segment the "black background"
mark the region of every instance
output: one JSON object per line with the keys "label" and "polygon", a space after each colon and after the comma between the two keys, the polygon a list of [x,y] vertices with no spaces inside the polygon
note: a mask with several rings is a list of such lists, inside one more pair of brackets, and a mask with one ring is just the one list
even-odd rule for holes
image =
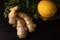
{"label": "black background", "polygon": [[60,19],[51,20],[46,22],[39,18],[37,21],[35,18],[34,22],[36,23],[37,27],[35,32],[30,34],[30,32],[27,37],[28,38],[23,39],[19,39],[16,34],[16,29],[14,28],[9,24],[7,19],[4,19],[3,12],[4,14],[4,6],[3,1],[4,0],[0,1],[0,40],[43,40],[48,39],[46,40],[59,39],[60,37]]}

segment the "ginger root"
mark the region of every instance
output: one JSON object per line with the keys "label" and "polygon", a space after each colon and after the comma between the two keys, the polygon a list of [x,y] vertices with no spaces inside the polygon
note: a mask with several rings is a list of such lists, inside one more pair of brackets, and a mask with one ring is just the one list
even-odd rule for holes
{"label": "ginger root", "polygon": [[19,13],[19,17],[23,18],[25,20],[27,27],[29,30],[29,32],[34,32],[35,31],[36,25],[33,23],[32,18],[30,18],[27,14],[23,13]]}
{"label": "ginger root", "polygon": [[16,25],[17,15],[16,17],[17,13],[16,15],[17,12],[15,11],[17,11],[19,7],[18,6],[14,6],[16,7],[10,8],[10,13],[8,14],[9,22],[9,23],[13,25],[14,28]]}
{"label": "ginger root", "polygon": [[16,30],[17,28],[17,34],[19,38],[25,38],[26,37],[28,33],[28,29],[27,28],[24,20],[20,18],[17,20],[17,25]]}
{"label": "ginger root", "polygon": [[22,12],[23,13],[19,12],[18,14],[17,10],[20,8],[18,6],[14,6],[16,7],[10,8],[10,13],[8,15],[9,22],[12,26],[13,24],[13,28],[14,26],[17,30],[17,34],[19,38],[25,38],[28,34],[28,30],[30,32],[34,32],[36,27],[36,25],[37,24],[33,23],[32,18],[30,18],[27,14]]}

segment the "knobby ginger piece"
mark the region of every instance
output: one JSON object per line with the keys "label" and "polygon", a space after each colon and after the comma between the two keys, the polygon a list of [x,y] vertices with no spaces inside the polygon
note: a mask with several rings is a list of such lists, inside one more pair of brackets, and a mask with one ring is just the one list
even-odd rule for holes
{"label": "knobby ginger piece", "polygon": [[16,18],[17,13],[16,11],[17,11],[19,7],[18,6],[14,6],[16,7],[10,8],[10,11],[8,15],[9,21],[9,23],[13,25],[15,28],[16,25],[17,16]]}
{"label": "knobby ginger piece", "polygon": [[19,13],[19,17],[23,18],[25,20],[27,27],[29,30],[29,32],[34,32],[36,28],[36,24],[33,23],[32,18],[30,18],[27,14],[23,13]]}
{"label": "knobby ginger piece", "polygon": [[17,25],[16,30],[17,28],[17,34],[19,38],[25,38],[26,37],[28,33],[28,29],[27,28],[24,20],[20,18],[17,20]]}

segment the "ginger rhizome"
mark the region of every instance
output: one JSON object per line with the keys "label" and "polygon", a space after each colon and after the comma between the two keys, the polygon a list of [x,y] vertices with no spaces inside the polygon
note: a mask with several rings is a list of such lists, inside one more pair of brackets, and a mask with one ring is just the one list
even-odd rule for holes
{"label": "ginger rhizome", "polygon": [[17,31],[17,34],[19,38],[25,38],[28,34],[28,30],[30,32],[34,32],[35,31],[36,25],[32,20],[33,19],[29,17],[26,13],[22,12],[17,12],[19,8],[19,6],[15,6],[15,7],[10,8],[10,13],[8,15],[9,23],[14,26],[12,27],[16,27]]}
{"label": "ginger rhizome", "polygon": [[19,13],[19,17],[23,18],[24,19],[29,30],[29,32],[31,32],[35,31],[36,25],[33,23],[32,18],[30,18],[27,14],[23,13]]}
{"label": "ginger rhizome", "polygon": [[16,25],[17,16],[16,18],[17,11],[16,13],[17,9],[18,11],[18,6],[14,6],[16,7],[10,8],[10,12],[9,15],[8,13],[9,23],[13,25],[14,28]]}
{"label": "ginger rhizome", "polygon": [[28,30],[26,26],[25,21],[21,18],[20,17],[17,21],[17,25],[16,30],[17,28],[17,34],[19,38],[23,38],[27,36],[28,32]]}

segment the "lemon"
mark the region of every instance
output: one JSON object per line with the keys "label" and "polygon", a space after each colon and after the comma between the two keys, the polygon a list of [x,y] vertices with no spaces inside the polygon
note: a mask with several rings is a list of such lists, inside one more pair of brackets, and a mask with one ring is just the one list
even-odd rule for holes
{"label": "lemon", "polygon": [[48,0],[40,0],[43,1],[50,1]]}
{"label": "lemon", "polygon": [[56,14],[57,9],[56,5],[51,1],[40,1],[38,4],[37,10],[38,8],[38,13],[43,17],[50,17],[54,16],[55,12]]}

